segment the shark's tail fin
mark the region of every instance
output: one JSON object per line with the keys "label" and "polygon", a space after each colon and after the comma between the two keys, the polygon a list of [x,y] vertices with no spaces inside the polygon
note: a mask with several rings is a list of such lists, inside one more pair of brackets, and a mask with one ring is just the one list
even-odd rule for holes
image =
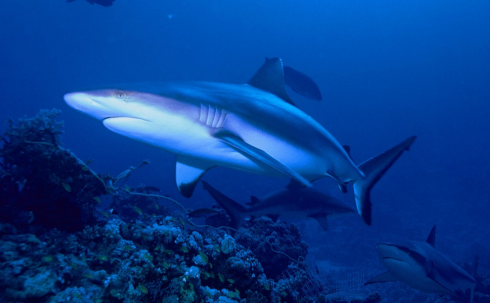
{"label": "shark's tail fin", "polygon": [[371,226],[371,209],[370,192],[372,188],[383,175],[400,156],[405,150],[409,150],[409,148],[416,138],[414,135],[388,150],[370,159],[359,165],[359,169],[365,174],[365,178],[356,180],[353,186],[356,202],[358,212],[367,224]]}
{"label": "shark's tail fin", "polygon": [[246,216],[246,208],[240,204],[226,196],[213,187],[209,183],[202,181],[205,190],[207,190],[210,194],[223,209],[227,212],[231,219],[232,223],[232,228],[237,229],[241,226]]}

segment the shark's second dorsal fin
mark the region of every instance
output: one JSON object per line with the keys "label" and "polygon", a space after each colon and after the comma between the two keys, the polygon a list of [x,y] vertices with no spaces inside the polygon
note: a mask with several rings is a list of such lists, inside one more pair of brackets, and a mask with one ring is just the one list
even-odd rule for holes
{"label": "shark's second dorsal fin", "polygon": [[435,247],[436,231],[436,229],[437,225],[434,225],[426,241],[429,244],[433,247]]}
{"label": "shark's second dorsal fin", "polygon": [[278,58],[273,58],[266,61],[256,73],[248,82],[248,84],[259,89],[266,91],[275,95],[282,99],[288,103],[295,105],[286,92],[284,74],[282,60]]}
{"label": "shark's second dorsal fin", "polygon": [[349,145],[343,145],[343,147],[345,151],[351,160],[354,161],[351,155],[351,149]]}

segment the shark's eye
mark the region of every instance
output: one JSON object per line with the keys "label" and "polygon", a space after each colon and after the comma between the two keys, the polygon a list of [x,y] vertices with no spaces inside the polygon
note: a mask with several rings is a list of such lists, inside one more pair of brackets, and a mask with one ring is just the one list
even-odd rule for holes
{"label": "shark's eye", "polygon": [[126,94],[124,91],[118,91],[116,94],[116,98],[121,99],[125,99],[127,95]]}

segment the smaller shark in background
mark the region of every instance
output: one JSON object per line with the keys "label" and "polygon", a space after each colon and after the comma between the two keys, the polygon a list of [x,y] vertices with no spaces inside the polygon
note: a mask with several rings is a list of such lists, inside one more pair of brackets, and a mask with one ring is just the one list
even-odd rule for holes
{"label": "smaller shark in background", "polygon": [[306,187],[294,180],[291,180],[290,184],[284,189],[269,194],[260,199],[253,196],[251,198],[252,202],[250,207],[245,207],[221,193],[206,182],[202,181],[204,187],[223,209],[227,212],[231,219],[232,227],[236,229],[241,226],[244,220],[248,216],[268,216],[275,220],[279,218],[302,220],[309,218],[315,219],[326,232],[328,228],[327,216],[346,213],[355,213],[355,210],[337,199],[321,192],[311,187]]}
{"label": "smaller shark in background", "polygon": [[[284,79],[285,85],[289,87],[296,93],[306,98],[319,101],[322,100],[322,96],[320,90],[315,82],[312,78],[305,74],[291,67],[283,65]],[[272,60],[266,57],[266,62]]]}
{"label": "smaller shark in background", "polygon": [[364,285],[381,282],[388,282],[401,281],[413,288],[423,292],[439,294],[446,294],[457,298],[465,302],[473,303],[473,294],[476,283],[475,279],[459,266],[435,248],[436,225],[434,225],[426,241],[407,241],[399,245],[385,243],[381,243],[376,246],[381,261],[388,271],[367,281]]}
{"label": "smaller shark in background", "polygon": [[291,88],[295,92],[301,95],[306,98],[319,101],[323,99],[320,91],[316,83],[307,75],[292,68],[288,66],[284,66],[283,69],[284,70],[285,84]]}
{"label": "smaller shark in background", "polygon": [[[98,4],[105,7],[108,7],[113,5],[113,2],[116,0],[85,0],[91,4]],[[73,2],[76,0],[67,0],[67,3]]]}

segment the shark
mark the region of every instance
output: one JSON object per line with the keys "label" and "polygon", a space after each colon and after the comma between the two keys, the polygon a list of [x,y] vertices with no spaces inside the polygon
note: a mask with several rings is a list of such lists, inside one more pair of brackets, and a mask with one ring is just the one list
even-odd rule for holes
{"label": "shark", "polygon": [[286,188],[271,193],[265,196],[260,199],[254,196],[251,197],[251,207],[246,207],[223,194],[206,182],[202,181],[203,186],[209,193],[228,214],[231,219],[231,227],[237,229],[241,226],[247,216],[257,217],[264,216],[270,217],[274,220],[280,218],[284,219],[305,220],[309,218],[315,219],[319,223],[323,230],[328,231],[328,225],[327,216],[350,213],[356,213],[354,209],[336,198],[311,187],[306,187],[294,180],[292,180]]}
{"label": "shark", "polygon": [[399,244],[379,243],[376,247],[381,261],[388,271],[367,281],[365,285],[382,282],[388,282],[401,281],[413,288],[423,292],[446,295],[450,295],[466,302],[472,303],[474,290],[476,285],[475,279],[464,270],[445,255],[435,248],[436,229],[436,225],[434,225],[426,241],[408,241]]}
{"label": "shark", "polygon": [[94,90],[73,92],[64,95],[65,102],[73,108],[101,121],[105,127],[116,133],[163,149],[176,155],[176,181],[179,191],[186,197],[190,197],[203,174],[212,167],[220,166],[263,175],[288,177],[310,188],[313,180],[327,177],[335,179],[344,192],[348,183],[352,182],[358,212],[367,224],[371,225],[371,208],[370,193],[373,186],[386,171],[415,140],[415,136],[409,137],[394,147],[358,165],[353,162],[346,149],[319,123],[296,106],[286,92],[282,59],[274,58],[265,62],[246,84],[196,81],[192,82],[168,82],[115,85]]}

